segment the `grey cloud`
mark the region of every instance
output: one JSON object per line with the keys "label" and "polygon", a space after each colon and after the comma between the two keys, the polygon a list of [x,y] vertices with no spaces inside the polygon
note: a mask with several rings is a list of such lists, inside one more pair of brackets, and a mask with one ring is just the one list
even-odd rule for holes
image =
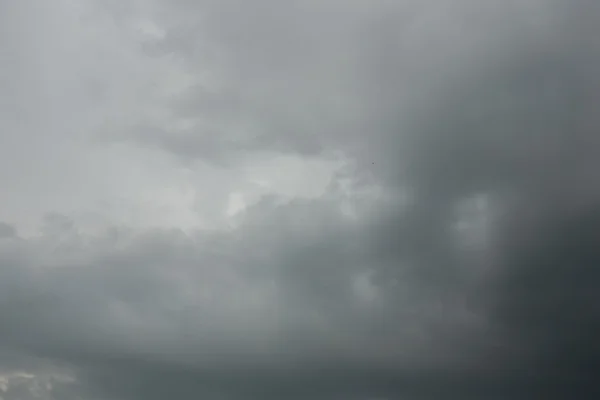
{"label": "grey cloud", "polygon": [[[414,266],[416,273],[429,283],[437,279],[444,287],[455,281],[451,294],[466,283],[459,270],[466,262],[453,246],[450,225],[455,204],[479,192],[491,195],[499,208],[495,229],[498,240],[485,263],[500,271],[500,282],[488,283],[495,288],[476,301],[495,304],[488,312],[503,342],[520,353],[517,361],[534,369],[530,389],[536,391],[556,376],[565,377],[552,382],[579,391],[596,364],[593,338],[598,314],[584,305],[592,299],[579,300],[593,283],[592,260],[571,261],[577,265],[589,265],[589,275],[576,267],[561,267],[559,260],[566,256],[565,264],[587,250],[584,244],[567,246],[562,219],[570,219],[597,202],[595,178],[597,147],[594,131],[597,125],[592,107],[597,96],[598,47],[590,42],[599,13],[595,6],[581,1],[563,7],[552,2],[537,2],[530,8],[511,3],[501,7],[496,3],[444,2],[419,6],[408,24],[400,24],[400,13],[374,18],[383,8],[351,20],[363,36],[346,33],[339,38],[323,35],[320,41],[338,55],[352,48],[339,79],[341,97],[350,96],[344,116],[356,123],[350,130],[337,119],[317,138],[325,150],[330,142],[337,143],[385,186],[398,186],[415,193],[414,206],[391,217],[386,235],[373,237],[378,257],[389,257],[392,274],[400,274],[398,265]],[[263,74],[288,77],[285,96],[277,96],[271,111],[277,114],[279,104],[303,110],[302,94],[312,71],[303,58],[291,66],[282,66],[273,57],[297,47],[283,28],[278,30],[287,46],[261,39],[260,33],[278,27],[267,19],[254,22],[251,17],[244,22],[219,23],[216,41],[231,52],[234,83],[238,66],[249,65],[239,87],[246,91],[251,84],[265,85]],[[219,36],[230,27],[246,27],[243,47],[233,36]],[[267,45],[286,50],[264,55]],[[574,314],[575,326],[562,317],[569,313]],[[581,222],[575,224],[573,236],[580,236]],[[330,23],[343,27],[342,17]],[[278,6],[259,15],[278,12]],[[561,255],[548,256],[551,247]],[[324,55],[317,62],[333,62]],[[252,47],[255,32],[258,46]],[[302,78],[293,79],[300,69]],[[589,277],[584,284],[578,277]]]}
{"label": "grey cloud", "polygon": [[17,232],[15,227],[9,224],[4,222],[0,222],[0,238],[11,238],[17,236]]}
{"label": "grey cloud", "polygon": [[[334,187],[322,199],[278,204],[278,199],[265,198],[247,211],[239,228],[230,232],[127,231],[116,228],[98,237],[78,233],[75,220],[50,214],[42,237],[3,243],[0,261],[1,315],[0,342],[13,351],[70,365],[86,395],[122,399],[207,396],[238,398],[338,398],[344,396],[402,398],[476,397],[546,398],[591,397],[598,390],[592,379],[598,367],[597,252],[596,116],[598,48],[592,39],[599,13],[594,5],[578,0],[562,6],[554,2],[484,2],[466,1],[430,1],[422,5],[345,2],[159,2],[167,35],[155,50],[181,55],[190,69],[214,69],[220,93],[196,87],[171,103],[172,111],[178,118],[209,119],[175,135],[160,127],[132,133],[130,139],[152,144],[184,158],[205,157],[235,161],[244,152],[290,152],[319,157],[339,150],[353,163],[346,174],[358,188],[373,183],[392,196],[408,194],[408,202],[367,200],[354,221],[340,212],[341,189]],[[490,199],[488,243],[486,248],[466,249],[459,245],[456,230],[459,206],[477,194]],[[362,298],[354,286],[358,277],[365,279],[371,298]],[[210,137],[196,136],[206,128],[215,128]]]}
{"label": "grey cloud", "polygon": [[[529,8],[511,2],[504,7],[469,1],[452,2],[438,1],[421,4],[375,2],[371,3],[329,1],[316,4],[293,1],[285,4],[269,1],[248,3],[231,1],[224,2],[176,3],[180,7],[165,6],[166,15],[184,13],[198,16],[198,22],[168,29],[162,45],[164,52],[172,52],[184,58],[191,69],[207,71],[217,82],[208,89],[200,84],[173,102],[173,115],[198,122],[183,130],[135,134],[137,139],[148,142],[185,157],[215,157],[215,153],[271,150],[321,156],[335,149],[345,151],[365,167],[376,169],[382,174],[397,170],[394,160],[403,137],[426,128],[410,126],[416,114],[431,114],[432,99],[442,95],[441,89],[465,91],[472,75],[500,65],[520,48],[527,52],[526,42],[546,33],[547,5]],[[164,17],[164,24],[168,27],[170,18]],[[456,98],[454,93],[445,96]]]}
{"label": "grey cloud", "polygon": [[[426,368],[438,367],[434,348],[445,349],[424,336],[431,322],[452,328],[437,312],[426,314],[430,299],[414,296],[401,322],[387,320],[397,307],[383,298],[379,304],[366,302],[352,290],[355,274],[377,267],[378,259],[366,257],[360,226],[343,219],[335,204],[323,200],[295,201],[287,205],[276,205],[266,199],[247,212],[246,221],[235,233],[210,233],[188,236],[180,232],[152,232],[132,236],[125,232],[112,231],[102,237],[58,236],[53,230],[2,255],[3,304],[0,337],[6,345],[19,351],[72,365],[78,380],[107,395],[136,398],[168,392],[195,393],[221,392],[242,398],[247,393],[282,395],[336,392],[336,386],[347,376],[354,376],[359,390],[368,392],[372,384],[360,374],[372,375],[371,368],[393,376],[397,367],[410,368],[409,360]],[[446,362],[460,362],[448,353]],[[313,390],[305,387],[309,381],[315,381]],[[419,291],[407,284],[406,291]]]}
{"label": "grey cloud", "polygon": [[375,5],[374,10],[359,3],[345,2],[341,12],[338,1],[309,4],[295,1],[283,4],[269,0],[251,4],[243,2],[204,2],[192,5],[184,2],[166,5],[164,23],[168,26],[170,19],[168,15],[180,13],[198,13],[197,23],[190,23],[168,30],[164,41],[157,45],[166,53],[174,53],[185,58],[191,69],[207,71],[209,77],[214,77],[217,90],[200,84],[175,100],[172,107],[175,117],[197,121],[191,128],[176,132],[168,131],[160,138],[141,132],[137,137],[179,154],[186,158],[191,155],[204,156],[206,145],[222,153],[235,155],[242,151],[279,151],[314,156],[331,151],[331,138],[346,129],[349,137],[353,135],[361,105],[356,99],[355,84],[361,77],[357,75],[356,66],[357,50],[352,40],[358,39],[361,21],[380,9]]}

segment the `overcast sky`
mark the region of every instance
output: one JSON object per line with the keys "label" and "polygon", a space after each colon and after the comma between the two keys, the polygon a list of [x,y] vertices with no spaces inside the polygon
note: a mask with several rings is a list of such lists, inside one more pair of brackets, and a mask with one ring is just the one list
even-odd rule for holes
{"label": "overcast sky", "polygon": [[190,399],[227,400],[512,399],[595,398],[594,375],[600,368],[600,300],[595,292],[600,281],[600,144],[598,106],[600,98],[600,8],[588,0],[0,0],[0,400],[135,400]]}

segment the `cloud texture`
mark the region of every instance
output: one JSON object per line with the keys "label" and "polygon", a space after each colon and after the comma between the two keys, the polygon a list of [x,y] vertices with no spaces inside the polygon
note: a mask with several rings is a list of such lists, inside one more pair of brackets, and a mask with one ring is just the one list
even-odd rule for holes
{"label": "cloud texture", "polygon": [[600,95],[600,46],[596,40],[600,11],[594,2],[440,0],[415,1],[295,0],[146,0],[134,1],[58,0],[54,2],[4,0],[0,2],[0,186],[0,395],[3,400],[55,399],[116,400],[205,398],[210,399],[297,399],[596,398],[595,374],[600,368],[599,250],[600,224],[599,146],[597,106]]}

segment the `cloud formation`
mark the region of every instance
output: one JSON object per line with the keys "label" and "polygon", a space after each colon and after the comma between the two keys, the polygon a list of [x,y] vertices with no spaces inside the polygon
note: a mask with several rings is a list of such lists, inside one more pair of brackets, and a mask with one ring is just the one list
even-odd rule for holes
{"label": "cloud formation", "polygon": [[593,376],[600,364],[600,314],[597,309],[599,208],[597,116],[599,48],[594,40],[600,11],[592,2],[436,0],[422,2],[296,1],[58,1],[46,6],[26,0],[0,3],[0,43],[7,53],[0,75],[0,182],[6,194],[0,206],[0,347],[0,395],[4,399],[111,399],[124,400],[203,397],[224,399],[455,398],[585,398],[598,391]]}

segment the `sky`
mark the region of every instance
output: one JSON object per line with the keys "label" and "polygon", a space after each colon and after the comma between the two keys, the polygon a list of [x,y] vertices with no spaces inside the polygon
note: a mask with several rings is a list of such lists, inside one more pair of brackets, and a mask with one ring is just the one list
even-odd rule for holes
{"label": "sky", "polygon": [[600,280],[600,140],[596,107],[600,99],[599,6],[590,0],[115,0],[0,0],[0,400],[152,400],[157,399],[264,400],[546,399],[595,398],[600,391],[593,377],[600,368],[600,301],[596,290]]}

